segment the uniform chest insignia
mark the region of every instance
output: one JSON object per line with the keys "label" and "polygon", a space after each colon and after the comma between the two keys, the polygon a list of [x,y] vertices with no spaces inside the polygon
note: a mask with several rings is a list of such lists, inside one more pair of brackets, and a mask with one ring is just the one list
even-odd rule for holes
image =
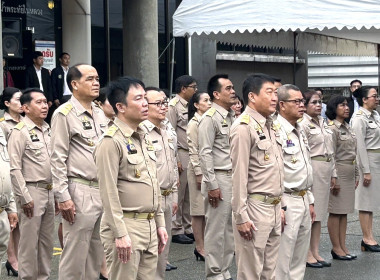
{"label": "uniform chest insignia", "polygon": [[36,142],[40,141],[35,131],[34,130],[30,130],[32,131],[29,131],[30,137],[32,141],[32,142]]}
{"label": "uniform chest insignia", "polygon": [[1,119],[0,117],[0,122],[2,122],[6,119],[3,117]]}
{"label": "uniform chest insignia", "polygon": [[267,161],[271,158],[269,156],[266,152],[264,155],[264,160]]}
{"label": "uniform chest insignia", "polygon": [[140,178],[141,176],[141,172],[137,167],[135,170],[135,176],[136,178]]}
{"label": "uniform chest insignia", "polygon": [[260,125],[257,125],[254,127],[258,135],[260,140],[262,140],[266,139],[265,135]]}
{"label": "uniform chest insignia", "polygon": [[153,143],[158,143],[158,140],[153,140],[152,143],[155,144]]}
{"label": "uniform chest insignia", "polygon": [[281,125],[276,119],[272,124],[272,129],[277,132],[281,127]]}
{"label": "uniform chest insignia", "polygon": [[228,125],[225,119],[223,119],[222,123],[221,121],[222,127],[228,127]]}
{"label": "uniform chest insignia", "polygon": [[92,129],[92,126],[90,122],[86,116],[85,115],[82,119],[82,121],[83,129],[86,130]]}
{"label": "uniform chest insignia", "polygon": [[346,135],[346,132],[341,132],[341,135]]}
{"label": "uniform chest insignia", "polygon": [[130,138],[126,139],[128,140],[124,140],[128,151],[128,154],[137,154],[137,150],[135,146]]}
{"label": "uniform chest insignia", "polygon": [[287,146],[288,147],[292,147],[296,145],[292,142],[292,141],[288,133],[287,138],[286,142]]}
{"label": "uniform chest insignia", "polygon": [[316,127],[312,124],[308,124],[308,127],[311,129],[315,129]]}
{"label": "uniform chest insignia", "polygon": [[291,159],[291,163],[295,164],[298,160],[294,155],[293,155]]}

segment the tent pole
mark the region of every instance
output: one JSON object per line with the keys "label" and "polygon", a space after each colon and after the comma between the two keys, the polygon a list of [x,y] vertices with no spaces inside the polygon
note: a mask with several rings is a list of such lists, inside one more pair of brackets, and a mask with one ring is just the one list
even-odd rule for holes
{"label": "tent pole", "polygon": [[169,87],[170,91],[170,95],[172,94],[173,90],[173,81],[174,71],[175,55],[175,38],[173,38],[174,40],[173,39],[172,52],[171,64],[170,75],[170,85]]}
{"label": "tent pole", "polygon": [[189,35],[188,42],[188,75],[192,76],[192,45],[191,41],[192,37],[190,36]]}
{"label": "tent pole", "polygon": [[297,33],[295,32],[293,32],[293,43],[294,47],[293,58],[293,84],[296,85],[296,65],[297,49],[297,43],[296,45]]}

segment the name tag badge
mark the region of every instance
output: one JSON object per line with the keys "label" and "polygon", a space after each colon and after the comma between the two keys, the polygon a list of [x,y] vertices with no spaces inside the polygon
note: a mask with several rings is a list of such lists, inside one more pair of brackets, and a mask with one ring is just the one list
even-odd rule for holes
{"label": "name tag badge", "polygon": [[92,126],[90,122],[87,117],[83,117],[82,121],[83,129],[86,130],[92,129]]}

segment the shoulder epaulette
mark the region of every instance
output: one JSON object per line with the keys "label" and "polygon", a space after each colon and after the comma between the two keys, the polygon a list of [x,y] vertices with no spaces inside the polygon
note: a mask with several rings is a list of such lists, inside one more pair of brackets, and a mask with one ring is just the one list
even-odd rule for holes
{"label": "shoulder epaulette", "polygon": [[113,137],[116,132],[119,128],[115,125],[112,125],[112,126],[108,128],[107,133],[106,131],[105,136],[112,137]]}
{"label": "shoulder epaulette", "polygon": [[358,115],[362,115],[363,113],[363,111],[359,110],[355,113]]}
{"label": "shoulder epaulette", "polygon": [[192,119],[193,121],[198,122],[198,119],[194,116]]}
{"label": "shoulder epaulette", "polygon": [[331,119],[328,123],[328,126],[333,126],[334,124],[334,123]]}
{"label": "shoulder epaulette", "polygon": [[240,119],[240,123],[243,124],[249,124],[250,120],[250,116],[247,114],[243,114]]}
{"label": "shoulder epaulette", "polygon": [[0,117],[0,122],[4,121],[5,119],[3,116],[1,119]]}
{"label": "shoulder epaulette", "polygon": [[174,106],[178,103],[179,99],[178,98],[174,98],[170,100],[169,105],[170,106]]}
{"label": "shoulder epaulette", "polygon": [[71,103],[67,103],[67,105],[66,103],[60,111],[60,113],[61,113],[66,116],[71,111],[73,107]]}
{"label": "shoulder epaulette", "polygon": [[298,123],[302,122],[303,118],[303,117],[297,120]]}
{"label": "shoulder epaulette", "polygon": [[14,128],[18,130],[21,130],[25,125],[25,123],[21,121],[14,127]]}
{"label": "shoulder epaulette", "polygon": [[216,109],[212,107],[212,108],[209,109],[206,113],[206,115],[211,117],[215,114],[216,110]]}

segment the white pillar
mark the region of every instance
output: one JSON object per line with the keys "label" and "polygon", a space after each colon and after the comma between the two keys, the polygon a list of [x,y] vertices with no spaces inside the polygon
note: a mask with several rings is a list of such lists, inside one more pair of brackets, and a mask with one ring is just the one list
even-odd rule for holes
{"label": "white pillar", "polygon": [[84,63],[91,64],[91,11],[90,0],[66,0],[62,2],[62,41],[63,51],[69,53],[71,57],[71,65],[79,63]]}

